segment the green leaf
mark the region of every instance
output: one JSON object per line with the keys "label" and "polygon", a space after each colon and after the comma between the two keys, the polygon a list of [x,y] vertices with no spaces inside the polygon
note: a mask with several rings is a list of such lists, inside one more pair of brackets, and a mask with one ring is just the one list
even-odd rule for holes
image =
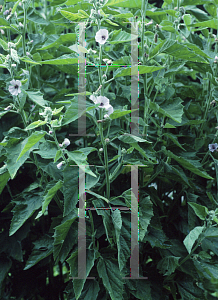
{"label": "green leaf", "polygon": [[204,178],[210,179],[214,179],[212,177],[208,175],[205,171],[200,171],[202,170],[198,169],[202,167],[200,163],[196,160],[187,159],[180,156],[177,156],[170,151],[168,150],[163,150],[167,156],[173,158],[175,160],[183,167],[200,176]]}
{"label": "green leaf", "polygon": [[175,98],[173,102],[168,104],[167,103],[162,105],[161,107],[156,103],[150,102],[150,107],[151,109],[164,115],[179,123],[181,123],[182,119],[183,111],[184,106],[180,103],[184,102],[179,98]]}
{"label": "green leaf", "polygon": [[70,167],[68,166],[63,172],[63,179],[64,184],[63,184],[64,204],[64,217],[67,215],[75,208],[79,198],[78,195],[78,167]]}
{"label": "green leaf", "polygon": [[73,224],[74,222],[78,217],[78,214],[75,209],[62,220],[61,224],[55,227],[54,238],[54,246],[53,251],[54,259],[56,263],[59,258],[63,260],[64,257],[65,259],[67,255],[74,245],[78,243],[78,228],[77,224]]}
{"label": "green leaf", "polygon": [[84,153],[79,150],[74,150],[76,151],[68,151],[67,154],[69,159],[75,162],[75,164],[79,166],[80,165],[87,164],[87,157]]}
{"label": "green leaf", "polygon": [[39,150],[35,151],[34,152],[34,153],[39,154],[42,158],[47,159],[53,159],[55,156],[58,148],[57,147],[56,143],[54,141],[46,140],[42,139],[42,143],[40,143],[39,148]]}
{"label": "green leaf", "polygon": [[22,142],[22,150],[19,156],[16,161],[17,162],[28,150],[29,152],[30,154],[30,151],[29,150],[33,148],[32,147],[36,145],[39,141],[46,133],[47,132],[40,132],[38,131],[31,134],[31,135]]}
{"label": "green leaf", "polygon": [[212,1],[208,0],[190,0],[192,1],[188,0],[181,0],[180,6],[181,4],[181,6],[192,5],[201,5],[206,4]]}
{"label": "green leaf", "polygon": [[192,18],[190,14],[185,14],[184,16],[183,14],[183,19],[185,23],[186,26],[190,25],[192,21]]}
{"label": "green leaf", "polygon": [[83,11],[81,9],[79,13],[73,13],[68,11],[62,10],[60,10],[60,13],[67,19],[73,22],[76,21],[85,20],[83,19],[88,19],[89,17],[89,15]]}
{"label": "green leaf", "polygon": [[33,22],[33,24],[49,25],[49,21],[48,21],[40,16],[38,13],[34,12],[34,13],[28,15],[28,20]]}
{"label": "green leaf", "polygon": [[10,227],[9,236],[13,235],[25,222],[26,220],[32,216],[35,211],[41,207],[42,203],[41,197],[41,193],[36,194],[38,195],[33,194],[29,194],[25,196],[25,200],[19,201],[15,201],[16,205],[13,209],[12,212],[13,212],[13,216]]}
{"label": "green leaf", "polygon": [[58,161],[62,156],[62,152],[63,154],[62,150],[57,150],[54,160],[54,163]]}
{"label": "green leaf", "polygon": [[[73,53],[71,54],[65,54],[57,58],[52,59],[48,60],[41,61],[37,62],[41,64],[60,65],[65,65],[74,64],[78,64],[78,56]],[[85,59],[80,59],[80,63],[86,62],[85,61]]]}
{"label": "green leaf", "polygon": [[22,56],[24,57],[20,57],[20,59],[21,61],[36,65],[42,65],[40,63],[33,60],[29,57],[27,56]]}
{"label": "green leaf", "polygon": [[10,50],[9,49],[8,47],[8,43],[7,43],[2,39],[0,39],[0,44],[2,48],[6,51]]}
{"label": "green leaf", "polygon": [[149,196],[145,197],[144,196],[141,200],[140,198],[139,209],[139,240],[142,241],[147,231],[148,226],[150,223],[152,216],[154,215],[153,210],[153,205],[151,201]]}
{"label": "green leaf", "polygon": [[187,203],[193,208],[193,209],[195,213],[201,220],[205,220],[205,219],[207,216],[209,212],[207,207],[200,205],[196,203],[190,202]]}
{"label": "green leaf", "polygon": [[[192,230],[189,233],[186,237],[183,242],[189,254],[191,253],[191,250],[195,242],[203,231],[204,229],[204,227],[202,226],[198,226],[196,227]],[[193,202],[192,204],[194,204]]]}
{"label": "green leaf", "polygon": [[182,149],[182,150],[186,151],[181,145],[178,140],[177,136],[170,133],[164,133],[163,135],[171,139],[174,143],[176,145]]}
{"label": "green leaf", "polygon": [[11,57],[13,60],[19,64],[20,62],[17,52],[15,49],[11,48]]}
{"label": "green leaf", "polygon": [[114,210],[116,211],[112,211],[112,221],[114,226],[116,239],[117,247],[117,249],[120,249],[120,234],[122,226],[122,220],[121,213],[119,209]]}
{"label": "green leaf", "polygon": [[33,250],[28,259],[26,263],[24,270],[27,270],[38,263],[40,261],[48,256],[52,254],[53,246],[53,238],[48,235],[44,235],[38,240],[34,242],[33,241],[34,246]]}
{"label": "green leaf", "polygon": [[11,13],[12,14],[14,14],[20,1],[18,0],[14,5],[12,10]]}
{"label": "green leaf", "polygon": [[8,181],[10,177],[10,173],[8,172],[7,167],[5,164],[4,166],[0,168],[0,194],[1,194]]}
{"label": "green leaf", "polygon": [[49,49],[53,47],[59,47],[59,46],[64,44],[65,43],[71,43],[76,41],[76,34],[74,33],[66,33],[68,34],[63,34],[59,36],[59,35],[54,34],[49,36],[45,43],[42,47],[37,49],[38,50],[45,50]]}
{"label": "green leaf", "polygon": [[90,190],[86,189],[85,191],[90,194],[97,197],[99,199],[101,199],[108,203],[109,203],[109,200],[106,198]]}
{"label": "green leaf", "polygon": [[137,136],[135,136],[131,134],[124,134],[120,136],[119,135],[118,139],[125,143],[132,144],[138,142],[143,142],[150,143],[152,142],[148,142],[148,141]]}
{"label": "green leaf", "polygon": [[114,30],[112,33],[112,35],[109,40],[110,44],[116,44],[120,43],[129,42],[132,40],[133,40],[137,38],[137,36],[130,33],[128,33],[124,31],[121,30],[123,29],[118,29],[120,30]]}
{"label": "green leaf", "polygon": [[28,96],[34,103],[39,105],[39,106],[44,108],[48,106],[48,102],[47,101],[43,99],[43,94],[38,90],[35,90],[31,91],[25,91],[25,92]]}
{"label": "green leaf", "polygon": [[217,238],[218,236],[218,228],[214,227],[209,227],[209,229],[208,227],[204,233],[204,236],[208,238]]}
{"label": "green leaf", "polygon": [[116,119],[128,114],[134,111],[138,110],[139,109],[127,110],[120,111],[122,110],[119,109],[115,110],[111,115],[110,113],[110,118],[112,119]]}
{"label": "green leaf", "polygon": [[111,260],[100,258],[98,262],[97,267],[98,273],[100,278],[102,278],[103,284],[108,292],[109,292],[111,299],[112,300],[122,300],[123,298],[122,293],[123,295],[123,287],[124,283],[122,279],[122,276],[120,272],[116,262],[114,262]]}
{"label": "green leaf", "polygon": [[8,257],[0,257],[0,266],[1,264],[0,273],[0,286],[2,289],[2,284],[12,265],[12,262],[10,258]]}
{"label": "green leaf", "polygon": [[151,66],[146,66],[138,65],[140,66],[128,67],[127,68],[123,67],[118,69],[114,72],[114,78],[120,77],[122,76],[126,76],[137,75],[138,77],[138,71],[139,69],[139,74],[142,74],[151,73],[155,71],[163,69],[163,67]]}
{"label": "green leaf", "polygon": [[[86,101],[82,99],[80,99],[79,108],[78,110],[78,98],[74,98],[76,99],[71,100],[71,104],[67,109],[65,113],[64,117],[62,121],[62,125],[66,125],[76,120],[84,114],[85,114],[85,112],[90,110],[96,107],[96,105],[92,106],[86,107]],[[77,57],[77,61],[78,63],[78,59]],[[98,103],[97,107],[99,105]]]}
{"label": "green leaf", "polygon": [[159,269],[160,269],[164,276],[168,276],[172,274],[179,265],[179,261],[180,257],[170,256],[166,256],[158,262],[157,267]]}
{"label": "green leaf", "polygon": [[218,20],[214,18],[215,19],[207,20],[209,21],[198,22],[190,25],[188,26],[197,27],[205,27],[215,29],[217,29],[218,25]]}
{"label": "green leaf", "polygon": [[26,130],[31,130],[38,127],[46,124],[48,122],[46,121],[45,121],[40,120],[36,121],[28,125],[25,129]]}
{"label": "green leaf", "polygon": [[9,145],[5,146],[7,153],[7,167],[11,177],[11,179],[14,179],[18,170],[24,163],[29,157],[31,151],[38,148],[38,143],[34,144],[31,149],[27,150],[18,162],[17,160],[20,154],[24,148],[28,140],[28,138],[26,138],[26,139],[19,143],[10,147]]}
{"label": "green leaf", "polygon": [[[72,255],[67,260],[68,263],[70,267],[70,272],[72,277],[78,277],[78,267],[79,269],[78,262],[78,249],[75,251],[74,251]],[[94,265],[96,253],[95,254],[95,250],[91,249],[86,249],[86,276],[88,276],[91,270]],[[76,300],[79,299],[80,295],[81,295],[84,285],[86,281],[86,278],[82,279],[73,279],[74,293],[75,291]]]}
{"label": "green leaf", "polygon": [[128,288],[130,293],[135,296],[137,300],[138,299],[144,300],[146,294],[146,300],[152,300],[151,293],[150,283],[145,280],[141,279],[140,280],[134,279],[130,279],[132,280],[126,280],[126,284]]}
{"label": "green leaf", "polygon": [[141,10],[141,0],[110,0],[104,5],[107,6],[115,6],[119,7],[136,8],[140,8]]}
{"label": "green leaf", "polygon": [[[43,197],[44,201],[42,204],[42,213],[44,213],[47,207],[55,195],[58,190],[63,186],[63,182],[62,181],[58,181],[53,187],[48,190],[47,194]],[[51,181],[50,184],[52,183]]]}

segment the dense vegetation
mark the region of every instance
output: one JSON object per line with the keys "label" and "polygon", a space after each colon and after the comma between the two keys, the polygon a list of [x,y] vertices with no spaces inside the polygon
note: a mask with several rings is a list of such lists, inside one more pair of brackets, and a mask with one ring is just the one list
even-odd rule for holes
{"label": "dense vegetation", "polygon": [[150,300],[210,300],[218,298],[218,137],[218,51],[218,0],[167,0],[158,3],[145,0],[97,0],[83,1],[73,0],[33,1],[27,0],[6,2],[2,0],[0,10],[0,209],[0,299],[33,300],[50,300],[61,299],[74,300],[129,300],[135,299]]}

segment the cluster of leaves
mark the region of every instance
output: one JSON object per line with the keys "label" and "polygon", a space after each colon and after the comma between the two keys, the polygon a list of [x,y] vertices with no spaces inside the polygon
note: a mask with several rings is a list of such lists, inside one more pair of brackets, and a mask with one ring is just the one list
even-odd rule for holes
{"label": "cluster of leaves", "polygon": [[[0,68],[0,194],[1,225],[0,240],[0,295],[1,299],[144,299],[161,300],[200,299],[210,300],[218,298],[218,216],[218,156],[217,151],[210,153],[207,145],[217,142],[217,105],[218,99],[217,58],[217,0],[165,0],[160,9],[148,3],[142,17],[140,9],[147,1],[139,0],[80,1],[76,0],[53,0],[47,7],[47,2],[23,0],[22,5],[18,2],[2,2],[3,7],[0,13]],[[105,195],[106,180],[102,154],[98,151],[102,147],[99,129],[96,123],[96,105],[86,98],[86,109],[78,111],[78,55],[82,50],[86,55],[86,96],[91,94],[99,88],[99,79],[96,66],[98,54],[87,50],[100,51],[95,39],[96,27],[95,18],[100,19],[102,28],[107,28],[110,34],[108,41],[103,48],[102,58],[111,60],[112,64],[103,68],[109,82],[104,85],[104,94],[109,100],[115,111],[110,115],[110,128],[107,121],[102,123],[103,133],[109,140],[107,144],[111,190],[110,200]],[[82,196],[78,184],[79,165],[84,170],[86,181],[86,207],[131,207],[131,167],[126,165],[138,165],[139,197],[139,275],[148,279],[122,279],[130,276],[131,234],[131,215],[129,211],[102,209],[86,211],[86,275],[95,279],[70,279],[78,276],[78,195]],[[130,134],[131,90],[131,53],[131,28],[128,22],[139,21],[139,134],[145,133],[147,137]],[[22,82],[21,94],[12,98],[8,90],[9,83],[13,78]],[[90,24],[86,31],[86,48],[78,45],[79,25],[82,21]],[[78,119],[86,113],[87,136],[75,136],[78,132]],[[100,3],[100,10],[91,19],[93,4]],[[71,144],[65,150],[60,144],[68,136]],[[61,169],[56,166],[64,158],[65,166]],[[3,13],[11,7],[10,19]],[[144,31],[141,21],[146,23]]]}

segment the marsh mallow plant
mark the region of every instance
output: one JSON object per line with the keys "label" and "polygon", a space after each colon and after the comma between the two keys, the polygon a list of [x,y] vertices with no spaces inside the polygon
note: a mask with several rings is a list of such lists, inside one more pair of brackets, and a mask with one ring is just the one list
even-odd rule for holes
{"label": "marsh mallow plant", "polygon": [[[218,298],[217,277],[218,253],[217,249],[218,197],[217,187],[218,165],[218,124],[217,103],[218,99],[217,70],[218,66],[217,1],[185,0],[166,0],[158,7],[151,1],[137,1],[105,0],[40,2],[22,0],[18,2],[5,2],[0,4],[0,67],[0,120],[1,124],[0,137],[0,204],[1,208],[0,259],[0,299],[91,299],[95,300],[118,299],[187,299],[212,300]],[[80,278],[85,266],[85,275],[92,279]],[[138,107],[132,109],[135,103],[138,98]],[[86,123],[86,132],[80,133]],[[85,250],[79,246],[85,241]],[[78,257],[84,262],[78,266]],[[133,261],[133,253],[137,256],[137,261]]]}

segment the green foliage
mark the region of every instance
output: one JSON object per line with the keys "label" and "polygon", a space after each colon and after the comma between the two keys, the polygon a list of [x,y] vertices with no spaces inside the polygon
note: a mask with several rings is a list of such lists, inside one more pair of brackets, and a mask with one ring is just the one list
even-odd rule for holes
{"label": "green foliage", "polygon": [[[218,112],[218,66],[218,21],[217,16],[218,0],[164,0],[160,5],[144,0],[103,0],[79,1],[75,0],[1,2],[0,17],[0,172],[0,299],[83,300],[130,300],[134,299],[149,300],[212,300],[218,298],[218,148]],[[132,261],[135,249],[139,249],[136,260],[139,279],[133,277]],[[78,258],[82,254],[86,277],[78,278],[83,265],[78,265]],[[82,250],[78,242],[84,239],[77,232],[84,233],[86,247]],[[96,33],[103,29],[108,31],[108,38],[105,31],[97,37]],[[131,27],[135,21],[135,30],[133,35]],[[79,136],[84,125],[86,132]],[[86,30],[83,36],[81,22]],[[131,165],[137,166],[131,173]],[[137,97],[138,109],[134,107]]]}

